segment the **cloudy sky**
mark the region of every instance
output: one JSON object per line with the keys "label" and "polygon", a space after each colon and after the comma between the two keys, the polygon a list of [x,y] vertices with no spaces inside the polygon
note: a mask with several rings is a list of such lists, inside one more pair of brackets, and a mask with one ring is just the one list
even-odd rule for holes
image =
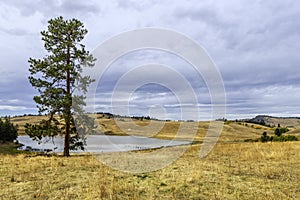
{"label": "cloudy sky", "polygon": [[[30,86],[27,78],[29,66],[27,62],[29,57],[40,58],[46,54],[41,40],[40,31],[46,29],[48,20],[62,15],[65,19],[76,18],[82,21],[89,32],[86,36],[84,42],[88,50],[92,51],[105,41],[114,36],[123,32],[141,28],[151,27],[169,29],[182,34],[194,40],[205,49],[217,67],[223,79],[227,100],[227,113],[226,117],[231,119],[249,117],[259,114],[266,114],[278,116],[300,116],[300,22],[299,18],[300,10],[300,2],[292,0],[283,1],[279,0],[207,0],[203,1],[193,0],[179,1],[167,0],[163,1],[153,0],[146,1],[120,0],[83,1],[77,0],[14,0],[8,1],[0,0],[0,47],[1,51],[0,68],[0,115],[18,115],[28,113],[37,113],[32,97],[38,93]],[[209,91],[202,76],[196,73],[191,65],[177,56],[163,51],[145,49],[127,54],[116,60],[105,73],[98,85],[96,97],[96,110],[106,112],[114,111],[119,114],[127,114],[124,110],[112,109],[111,98],[116,84],[128,71],[133,70],[138,66],[153,63],[158,63],[169,66],[190,83],[197,100],[197,105],[189,101],[189,94],[185,95],[180,82],[168,79],[175,90],[155,83],[143,85],[130,93],[130,98],[118,99],[116,106],[128,106],[130,115],[148,115],[159,118],[181,119],[183,109],[189,114],[195,111],[195,105],[199,110],[199,119],[208,119],[210,115],[211,104]],[[142,77],[149,73],[164,80],[171,75],[167,70],[146,70],[137,70],[138,77]],[[183,103],[177,96],[185,96]],[[184,118],[195,118],[188,114]],[[124,87],[123,93],[130,92]]]}

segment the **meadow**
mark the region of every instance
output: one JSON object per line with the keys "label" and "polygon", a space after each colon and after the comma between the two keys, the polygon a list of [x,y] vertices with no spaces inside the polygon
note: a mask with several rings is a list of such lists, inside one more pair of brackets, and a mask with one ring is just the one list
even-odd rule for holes
{"label": "meadow", "polygon": [[[184,155],[172,164],[162,169],[153,172],[138,174],[125,173],[106,166],[91,155],[74,155],[68,158],[57,156],[38,156],[21,154],[17,155],[1,155],[0,160],[1,167],[0,172],[0,196],[4,199],[122,199],[300,199],[300,169],[299,165],[300,151],[300,142],[289,142],[287,143],[237,143],[217,144],[211,153],[206,158],[200,159],[198,155],[200,145],[194,145],[189,148]],[[171,147],[175,149],[183,147]]]}
{"label": "meadow", "polygon": [[[272,132],[272,128],[251,124],[240,124],[232,122],[225,124],[219,141],[207,157],[203,158],[198,157],[201,144],[194,144],[188,147],[187,151],[178,159],[170,165],[156,171],[144,173],[130,173],[117,170],[107,166],[98,160],[95,156],[90,154],[76,155],[66,158],[58,155],[17,154],[1,153],[0,158],[0,199],[300,199],[300,142],[270,142],[266,143],[256,142],[244,142],[245,139],[254,139],[259,137],[263,131]],[[179,124],[178,122],[166,122],[161,130],[152,137],[165,138],[173,138]],[[112,119],[99,118],[99,123],[104,131],[117,134],[122,134]],[[200,142],[203,138],[210,122],[202,122],[197,124],[198,128],[195,139]],[[147,126],[148,121],[135,121],[141,126]],[[169,147],[169,151],[176,151],[184,146]],[[135,153],[143,155],[149,151],[139,151]],[[197,122],[184,122],[188,124]]]}

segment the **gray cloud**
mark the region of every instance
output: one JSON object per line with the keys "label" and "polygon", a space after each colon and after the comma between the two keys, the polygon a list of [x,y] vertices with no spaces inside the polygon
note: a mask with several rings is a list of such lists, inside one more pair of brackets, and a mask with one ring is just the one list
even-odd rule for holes
{"label": "gray cloud", "polygon": [[174,11],[174,16],[179,19],[187,21],[190,21],[198,23],[202,23],[208,26],[209,27],[216,28],[217,30],[222,29],[227,29],[231,28],[234,24],[233,25],[230,21],[226,21],[218,10],[219,9],[216,9],[215,5],[207,5],[203,4],[205,5],[186,6],[182,7],[182,6],[177,7]]}
{"label": "gray cloud", "polygon": [[[219,0],[211,1],[198,1],[194,0],[186,1],[123,1],[119,0],[111,1],[65,1],[61,0],[41,1],[16,1],[0,1],[1,28],[0,33],[2,56],[0,62],[0,77],[1,93],[0,109],[1,115],[8,113],[18,113],[15,106],[20,106],[20,113],[31,112],[36,109],[31,97],[37,92],[31,88],[27,80],[28,72],[28,65],[27,61],[29,57],[42,57],[45,53],[42,48],[39,32],[46,28],[46,22],[51,18],[61,15],[67,18],[77,18],[84,21],[90,33],[86,37],[87,48],[91,50],[104,40],[120,32],[148,26],[167,28],[183,33],[192,38],[206,49],[218,67],[223,78],[226,90],[228,106],[228,117],[235,118],[258,114],[291,115],[299,115],[300,73],[299,67],[300,37],[300,22],[298,18],[300,11],[300,2],[291,0],[283,1],[276,0],[254,1],[249,0],[241,1],[236,0],[224,1]],[[191,84],[202,107],[201,115],[209,116],[210,94],[201,76],[195,73],[191,66],[180,58],[165,53],[152,51],[140,51],[123,57],[116,61],[105,74],[98,87],[97,107],[99,111],[110,110],[110,98],[115,85],[122,75],[140,65],[150,63],[158,63],[171,66],[181,74]],[[176,118],[179,112],[178,102],[172,93],[158,86],[142,87],[133,94],[130,104],[132,114],[139,114],[161,106],[169,112],[167,117]],[[180,83],[174,81],[173,85],[180,91],[183,90]],[[192,113],[193,106],[185,102],[184,106],[189,108]],[[127,86],[134,84],[134,80],[128,80]],[[160,77],[169,76],[161,71]],[[127,91],[123,91],[125,96]]]}
{"label": "gray cloud", "polygon": [[142,11],[146,9],[150,9],[151,7],[156,5],[157,4],[161,2],[159,0],[143,1],[125,0],[127,1],[119,0],[115,1],[117,2],[118,7],[123,8],[121,9],[131,10]]}
{"label": "gray cloud", "polygon": [[21,16],[26,17],[32,16],[38,13],[42,14],[47,21],[50,16],[60,15],[67,16],[78,16],[76,17],[85,16],[91,14],[98,14],[101,10],[99,5],[94,1],[88,1],[74,0],[70,1],[66,0],[46,0],[48,1],[41,0],[35,1],[37,0],[30,0],[26,1],[18,0],[13,0],[11,1],[2,2],[2,4],[18,10]]}
{"label": "gray cloud", "polygon": [[7,34],[17,36],[24,36],[29,34],[29,33],[28,31],[24,29],[16,28],[8,29],[0,28],[1,31],[6,33]]}
{"label": "gray cloud", "polygon": [[90,13],[91,14],[96,14],[100,12],[101,10],[99,5],[94,2],[90,3],[90,1],[84,1],[78,0],[66,1],[67,0],[63,1],[60,7],[61,7],[62,12],[67,13],[74,15],[74,13],[80,14],[84,14],[85,15]]}

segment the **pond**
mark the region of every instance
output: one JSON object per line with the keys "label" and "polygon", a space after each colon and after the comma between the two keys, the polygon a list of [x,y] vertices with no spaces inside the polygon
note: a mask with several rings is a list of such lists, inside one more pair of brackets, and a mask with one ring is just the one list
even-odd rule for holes
{"label": "pond", "polygon": [[[89,135],[87,138],[87,145],[85,151],[70,151],[73,152],[118,152],[125,151],[138,150],[158,148],[190,144],[190,141],[176,140],[167,140],[152,138],[136,136],[117,136],[95,135]],[[46,139],[40,144],[36,141],[32,140],[29,136],[18,136],[17,141],[25,146],[19,148],[20,150],[56,152],[56,153],[63,152],[64,137],[57,137],[53,139]]]}

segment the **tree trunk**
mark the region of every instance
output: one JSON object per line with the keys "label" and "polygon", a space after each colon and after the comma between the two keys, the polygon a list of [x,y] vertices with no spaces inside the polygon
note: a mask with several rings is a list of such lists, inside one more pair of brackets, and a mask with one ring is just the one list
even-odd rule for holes
{"label": "tree trunk", "polygon": [[69,150],[70,148],[70,130],[69,132],[70,128],[70,125],[67,121],[66,124],[66,131],[65,135],[64,148],[64,154],[62,155],[66,156],[70,156]]}
{"label": "tree trunk", "polygon": [[[71,113],[70,109],[71,105],[70,106],[69,101],[66,107],[66,113],[65,122],[66,126],[65,133],[64,150],[64,156],[70,156],[69,150],[70,148],[70,125]],[[67,85],[67,89],[66,93],[67,97],[70,97],[70,73],[68,69],[67,74],[67,79],[66,81]]]}
{"label": "tree trunk", "polygon": [[70,104],[71,99],[69,99],[71,94],[70,93],[70,70],[67,68],[69,68],[70,60],[70,49],[68,46],[67,53],[67,67],[66,84],[66,90],[67,102],[65,110],[66,114],[65,119],[66,128],[65,126],[65,133],[64,150],[64,156],[70,156],[69,149],[70,151],[70,129],[71,111],[71,102]]}
{"label": "tree trunk", "polygon": [[69,123],[66,123],[66,131],[65,135],[64,148],[64,154],[62,155],[66,156],[70,156],[69,150],[70,148],[70,134],[69,130],[70,128]]}

